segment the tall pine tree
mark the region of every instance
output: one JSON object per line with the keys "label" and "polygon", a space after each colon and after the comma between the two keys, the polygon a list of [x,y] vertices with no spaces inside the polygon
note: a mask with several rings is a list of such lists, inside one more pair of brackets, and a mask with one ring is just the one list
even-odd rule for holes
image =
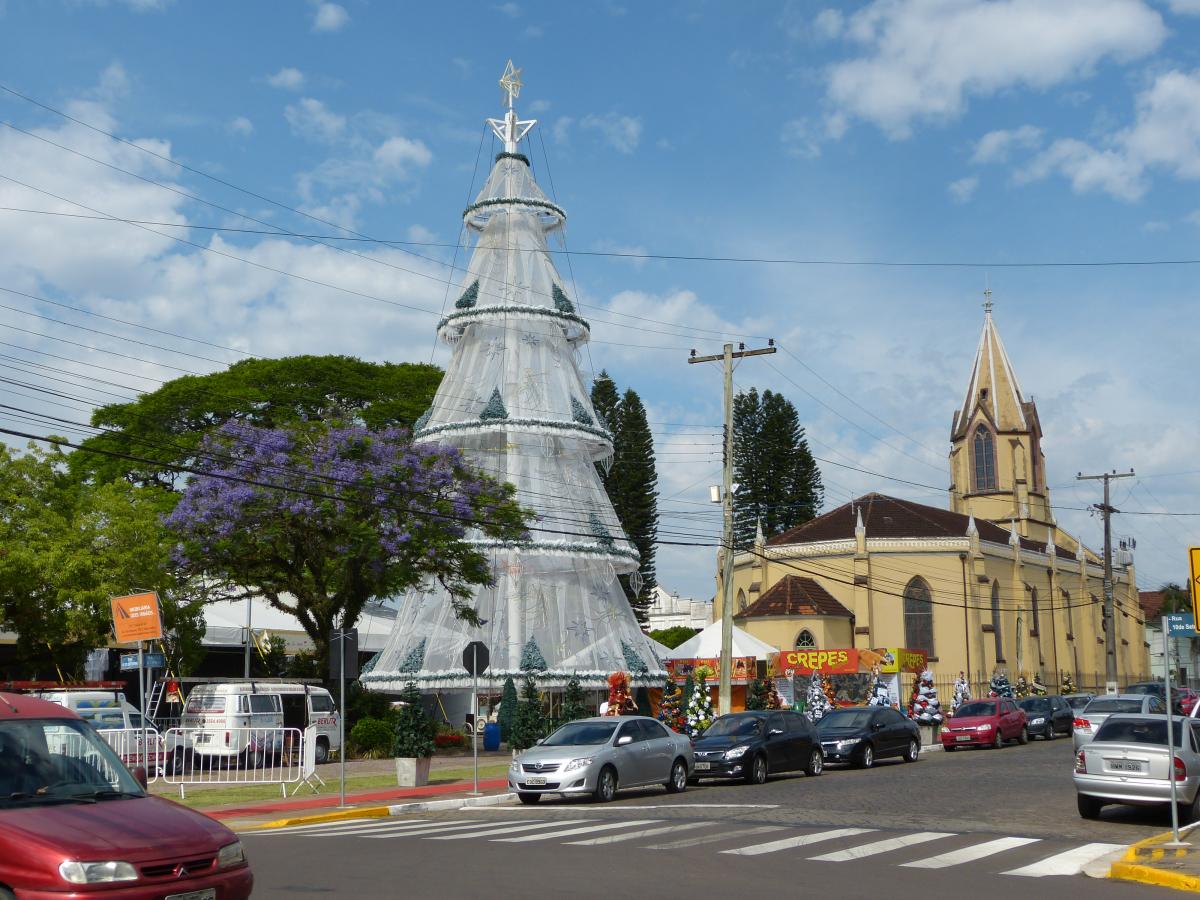
{"label": "tall pine tree", "polygon": [[795,406],[780,394],[767,390],[760,396],[754,388],[735,397],[733,413],[734,438],[733,445],[734,480],[740,485],[735,504],[734,534],[736,546],[743,547],[753,544],[757,523],[761,521],[764,534],[769,537],[815,517],[823,499],[823,488],[820,472],[810,451]]}
{"label": "tall pine tree", "polygon": [[[591,391],[591,399],[593,408],[602,421],[598,423],[613,432],[615,442],[620,401],[619,393],[616,385],[606,371],[602,370],[595,378]],[[612,499],[611,469],[606,470],[603,466],[596,464],[597,471],[606,490]]]}

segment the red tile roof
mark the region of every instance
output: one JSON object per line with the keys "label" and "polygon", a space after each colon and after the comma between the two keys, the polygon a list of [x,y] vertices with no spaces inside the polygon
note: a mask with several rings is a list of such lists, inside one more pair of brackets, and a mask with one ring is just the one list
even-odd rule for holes
{"label": "red tile roof", "polygon": [[852,613],[815,580],[811,578],[792,575],[786,575],[745,610],[735,615],[737,619],[764,616],[784,616],[788,615],[852,617]]}
{"label": "red tile roof", "polygon": [[1160,617],[1164,599],[1163,592],[1159,591],[1139,591],[1139,605],[1147,619]]}

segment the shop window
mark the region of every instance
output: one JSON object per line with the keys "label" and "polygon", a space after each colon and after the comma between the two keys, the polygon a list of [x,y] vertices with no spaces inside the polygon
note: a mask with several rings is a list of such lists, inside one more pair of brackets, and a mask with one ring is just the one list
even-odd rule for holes
{"label": "shop window", "polygon": [[985,425],[980,424],[975,431],[973,442],[974,491],[989,491],[997,489],[994,440],[992,434]]}
{"label": "shop window", "polygon": [[805,629],[801,630],[795,641],[795,648],[799,650],[817,649],[817,641],[811,631]]}
{"label": "shop window", "polygon": [[991,600],[991,612],[995,650],[995,657],[997,662],[1004,659],[1000,602],[1000,590],[998,580],[992,583]]}
{"label": "shop window", "polygon": [[904,592],[904,622],[906,647],[924,651],[930,656],[936,656],[933,629],[933,609],[931,592],[927,583],[923,578],[915,577],[907,585]]}

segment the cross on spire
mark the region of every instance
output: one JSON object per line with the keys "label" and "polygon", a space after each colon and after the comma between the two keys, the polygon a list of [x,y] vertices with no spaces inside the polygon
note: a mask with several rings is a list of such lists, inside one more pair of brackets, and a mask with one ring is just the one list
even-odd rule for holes
{"label": "cross on spire", "polygon": [[514,108],[514,101],[519,95],[522,84],[520,77],[522,69],[515,67],[510,58],[499,82],[507,101],[508,109],[503,120],[488,118],[488,123],[499,140],[503,141],[505,153],[516,153],[519,142],[536,123],[536,120],[519,120]]}
{"label": "cross on spire", "polygon": [[988,286],[983,293],[985,298],[983,305],[984,310],[986,315],[990,315],[993,307],[993,303],[991,299],[992,292]]}

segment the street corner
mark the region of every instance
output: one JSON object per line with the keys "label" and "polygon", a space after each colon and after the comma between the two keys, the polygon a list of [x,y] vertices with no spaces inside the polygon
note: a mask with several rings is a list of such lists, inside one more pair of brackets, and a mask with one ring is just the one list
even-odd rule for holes
{"label": "street corner", "polygon": [[260,823],[249,824],[238,830],[268,830],[306,825],[313,825],[359,819],[387,817],[394,814],[390,805],[333,810],[328,812],[282,818]]}
{"label": "street corner", "polygon": [[1108,879],[1159,886],[1187,892],[1200,893],[1200,845],[1189,837],[1197,826],[1193,825],[1181,830],[1184,846],[1173,846],[1173,834],[1169,831],[1132,844],[1119,858],[1111,863],[1107,875]]}

